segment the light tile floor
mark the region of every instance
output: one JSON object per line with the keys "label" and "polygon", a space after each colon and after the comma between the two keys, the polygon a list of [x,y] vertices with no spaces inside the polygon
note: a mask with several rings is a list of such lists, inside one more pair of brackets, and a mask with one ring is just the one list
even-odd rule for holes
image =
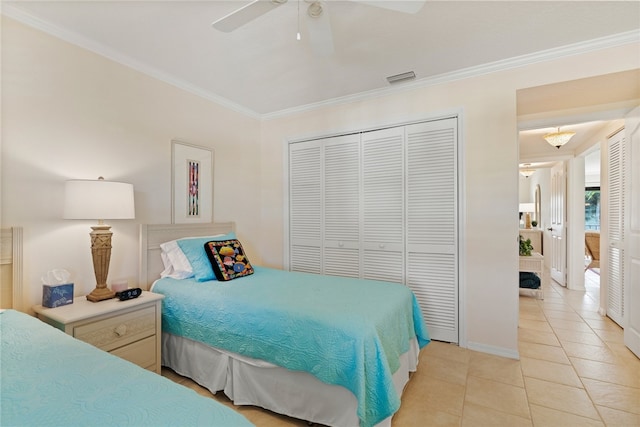
{"label": "light tile floor", "polygon": [[[586,274],[586,292],[570,291],[555,284],[545,285],[545,300],[539,300],[526,296],[520,296],[519,345],[520,361],[481,353],[440,342],[433,342],[421,351],[419,368],[408,383],[402,398],[402,406],[393,419],[393,427],[458,426],[559,426],[640,426],[640,361],[623,344],[622,329],[609,319],[597,314],[599,294],[597,273],[589,270]],[[306,426],[306,422],[279,415],[254,407],[235,407],[221,392],[214,396],[205,389],[167,369],[163,369],[163,375],[234,408],[259,427]]]}

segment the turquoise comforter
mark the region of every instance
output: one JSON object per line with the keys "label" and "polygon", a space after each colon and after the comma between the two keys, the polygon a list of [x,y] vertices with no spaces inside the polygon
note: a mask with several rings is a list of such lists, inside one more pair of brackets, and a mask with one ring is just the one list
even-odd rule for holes
{"label": "turquoise comforter", "polygon": [[289,369],[308,372],[324,382],[345,387],[357,397],[358,413],[362,426],[372,426],[396,412],[401,404],[392,382],[392,375],[400,366],[399,356],[409,350],[410,339],[416,337],[421,348],[430,341],[417,301],[411,290],[402,285],[386,282],[325,276],[256,267],[255,274],[227,282],[161,279],[154,284],[153,291],[167,296],[163,301],[163,331],[205,343],[223,349],[267,361]]}
{"label": "turquoise comforter", "polygon": [[247,427],[254,426],[246,418],[212,399],[199,395],[195,391],[78,340],[31,316],[12,310],[0,311],[0,370],[1,374],[0,403],[0,425],[5,426],[137,426],[208,426]]}

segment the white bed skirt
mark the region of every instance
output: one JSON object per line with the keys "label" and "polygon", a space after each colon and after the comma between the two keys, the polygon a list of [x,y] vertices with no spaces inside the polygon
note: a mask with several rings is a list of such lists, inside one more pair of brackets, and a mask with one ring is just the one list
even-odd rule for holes
{"label": "white bed skirt", "polygon": [[[162,365],[170,368],[179,374],[190,378],[213,393],[222,390],[237,405],[255,405],[275,412],[311,422],[338,427],[359,427],[359,420],[357,416],[357,400],[351,392],[343,387],[324,383],[308,373],[289,370],[264,361],[243,356],[211,347],[195,341],[163,332],[162,347]],[[410,342],[410,350],[400,357],[401,366],[393,376],[395,388],[400,396],[409,378],[409,372],[413,372],[417,369],[419,349],[416,338]],[[391,427],[391,416],[379,423],[376,427]]]}

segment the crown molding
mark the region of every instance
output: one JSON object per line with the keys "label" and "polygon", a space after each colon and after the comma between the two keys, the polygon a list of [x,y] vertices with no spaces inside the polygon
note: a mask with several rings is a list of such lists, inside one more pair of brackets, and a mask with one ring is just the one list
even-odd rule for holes
{"label": "crown molding", "polygon": [[356,94],[305,105],[262,115],[262,119],[273,119],[330,106],[379,97],[419,88],[437,85],[521,67],[533,64],[585,53],[598,50],[616,47],[634,43],[640,43],[640,29],[595,39],[502,60],[424,78],[401,84],[397,86],[363,92]]}
{"label": "crown molding", "polygon": [[521,131],[544,128],[552,128],[581,123],[596,121],[609,121],[618,119],[625,116],[634,108],[640,104],[640,99],[614,103],[597,105],[565,110],[557,110],[537,114],[518,116],[518,130]]}
{"label": "crown molding", "polygon": [[1,14],[114,61],[229,109],[256,119],[270,120],[302,113],[327,107],[376,98],[424,87],[437,85],[501,71],[522,67],[528,65],[593,51],[635,43],[640,43],[640,30],[626,32],[520,56],[420,79],[386,88],[372,90],[281,110],[269,113],[261,114],[188,82],[149,66],[104,45],[35,17],[9,4],[3,3],[0,12]]}
{"label": "crown molding", "polygon": [[134,59],[117,51],[74,32],[59,27],[25,12],[11,5],[2,3],[1,14],[41,31],[102,56],[190,93],[213,102],[234,111],[257,119],[261,118],[260,114],[220,96],[205,90],[197,86]]}

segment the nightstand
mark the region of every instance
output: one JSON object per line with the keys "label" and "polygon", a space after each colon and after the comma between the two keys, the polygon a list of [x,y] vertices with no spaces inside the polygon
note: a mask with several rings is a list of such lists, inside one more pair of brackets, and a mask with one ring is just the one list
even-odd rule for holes
{"label": "nightstand", "polygon": [[164,295],[143,291],[142,295],[135,299],[124,301],[114,299],[97,302],[91,302],[82,297],[74,298],[74,304],[53,308],[46,308],[40,305],[33,307],[39,319],[57,328],[74,337],[159,374],[161,373],[161,302]]}
{"label": "nightstand", "polygon": [[534,289],[520,288],[520,292],[525,291],[529,291],[535,293],[538,299],[544,299],[543,288],[545,272],[544,271],[544,258],[541,254],[536,252],[532,252],[530,256],[519,256],[519,272],[532,272],[538,274],[540,281],[540,288]]}
{"label": "nightstand", "polygon": [[525,240],[530,239],[533,247],[533,251],[542,254],[540,255],[544,255],[542,242],[543,242],[542,234],[542,230],[533,228],[531,229],[519,229],[519,233],[523,238]]}

